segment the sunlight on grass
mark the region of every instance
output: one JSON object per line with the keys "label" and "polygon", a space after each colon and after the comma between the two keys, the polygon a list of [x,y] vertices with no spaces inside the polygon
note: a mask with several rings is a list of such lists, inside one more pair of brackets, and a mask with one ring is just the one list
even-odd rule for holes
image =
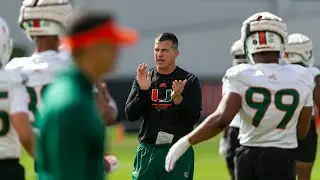
{"label": "sunlight on grass", "polygon": [[[229,180],[225,163],[222,157],[218,153],[219,138],[217,138],[202,144],[195,147],[196,158],[195,169],[195,180],[207,180],[211,179],[222,180]],[[115,132],[113,128],[109,128],[108,131],[109,138],[111,145],[109,145],[111,153],[115,154],[119,160],[119,169],[114,173],[110,175],[109,180],[131,180],[131,172],[133,168],[133,162],[138,141],[136,135],[127,135],[123,142],[116,141],[115,136]],[[27,180],[34,180],[36,176],[33,170],[33,160],[24,152],[21,161],[26,169]],[[317,163],[314,168],[312,179],[320,179],[320,171],[316,171],[320,168],[320,159],[318,155]],[[320,142],[318,148],[320,151]]]}

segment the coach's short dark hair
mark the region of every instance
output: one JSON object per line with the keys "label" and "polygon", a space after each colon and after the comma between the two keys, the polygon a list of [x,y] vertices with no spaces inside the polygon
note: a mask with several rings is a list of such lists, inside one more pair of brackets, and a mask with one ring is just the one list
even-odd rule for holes
{"label": "coach's short dark hair", "polygon": [[66,31],[66,36],[71,36],[75,34],[88,31],[97,27],[105,23],[115,20],[114,16],[109,12],[96,11],[85,9],[79,9],[75,11],[74,11],[71,16],[68,20],[68,25]]}
{"label": "coach's short dark hair", "polygon": [[166,41],[168,40],[172,42],[175,49],[178,49],[178,40],[176,36],[172,33],[168,32],[164,32],[166,33],[163,33],[159,35],[156,37],[156,41],[162,42],[160,41]]}

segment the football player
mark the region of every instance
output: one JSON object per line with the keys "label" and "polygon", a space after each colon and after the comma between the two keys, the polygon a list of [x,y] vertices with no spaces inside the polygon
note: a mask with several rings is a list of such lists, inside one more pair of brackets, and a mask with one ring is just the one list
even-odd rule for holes
{"label": "football player", "polygon": [[[314,59],[312,52],[313,46],[311,39],[305,35],[299,33],[295,33],[290,35],[289,34],[288,43],[286,47],[285,62],[292,64],[297,64],[302,66],[308,68],[310,72],[314,75],[314,79],[316,83],[314,94],[313,92],[315,103],[319,109],[320,105],[320,71],[317,67],[313,67]],[[296,157],[296,169],[299,180],[311,180],[311,174],[315,159],[316,159],[317,145],[317,140],[318,136],[316,131],[315,114],[315,110],[313,110],[312,115],[312,119],[309,131],[307,135],[304,139],[298,140],[298,145]]]}
{"label": "football player", "polygon": [[19,20],[20,26],[30,40],[34,41],[35,47],[35,52],[30,57],[14,58],[6,65],[6,69],[14,69],[19,70],[28,75],[28,82],[26,83],[29,99],[28,107],[30,112],[30,118],[36,129],[36,123],[35,118],[38,113],[38,109],[43,94],[50,83],[54,80],[56,73],[67,65],[67,61],[61,58],[58,51],[58,48],[60,44],[59,38],[64,32],[66,22],[66,18],[71,11],[71,5],[67,0],[63,1],[59,4],[54,1],[50,1],[24,0],[20,12]]}
{"label": "football player", "polygon": [[[108,90],[107,84],[106,83],[102,81],[98,81],[94,86],[93,88],[93,92],[95,97],[96,102],[101,112],[103,118],[106,124],[107,125],[111,125],[115,123],[118,113],[118,109],[117,105],[115,101],[111,95]],[[63,43],[59,47],[59,49],[60,57],[66,60],[67,61],[71,61],[71,56],[70,52]]]}
{"label": "football player", "polygon": [[1,179],[25,180],[24,169],[19,162],[21,143],[30,155],[33,155],[33,150],[34,138],[31,124],[28,117],[27,105],[19,102],[23,101],[27,101],[28,96],[25,88],[23,84],[26,79],[18,71],[4,70],[4,66],[8,63],[12,52],[13,42],[9,35],[10,33],[9,28],[5,20],[0,16],[0,61],[1,65],[0,76],[0,148],[0,175]]}
{"label": "football player", "polygon": [[[42,100],[42,96],[48,86],[55,78],[58,72],[71,63],[66,50],[61,52],[61,45],[60,38],[63,34],[65,30],[68,15],[72,12],[72,6],[68,0],[61,0],[58,4],[56,0],[39,1],[37,0],[24,0],[20,11],[19,22],[22,29],[26,34],[29,39],[35,43],[35,51],[30,57],[16,58],[10,61],[6,67],[6,69],[12,69],[19,70],[28,75],[28,81],[26,84],[29,96],[29,101],[28,106],[30,113],[30,118],[34,123],[34,127],[36,131],[36,123],[35,118],[38,113],[38,108]],[[117,113],[117,109],[113,100],[110,100],[107,90],[103,90],[104,85],[99,83],[97,87],[99,93],[95,93],[97,103],[102,111],[102,114],[107,124],[111,123],[115,120]],[[112,166],[115,163],[106,162],[110,163],[112,171],[118,166]],[[111,155],[106,155],[106,160],[109,160],[108,156],[113,156]]]}
{"label": "football player", "polygon": [[219,105],[215,112],[210,115],[192,132],[181,139],[171,147],[166,159],[165,167],[167,171],[171,171],[177,161],[191,145],[197,144],[213,137],[220,133],[227,126],[228,126],[238,112],[241,120],[239,138],[241,146],[237,151],[235,162],[236,170],[235,175],[237,180],[252,180],[261,179],[284,180],[291,180],[295,179],[295,167],[294,154],[293,150],[297,147],[297,133],[300,139],[305,137],[309,129],[313,105],[313,98],[314,78],[309,70],[299,65],[279,65],[279,59],[283,58],[284,51],[284,47],[287,43],[288,34],[286,25],[282,19],[268,12],[260,12],[251,16],[243,23],[241,31],[241,39],[244,43],[244,47],[247,55],[254,65],[243,64],[230,68],[226,73],[223,79],[223,95]]}
{"label": "football player", "polygon": [[[239,114],[237,114],[228,127],[224,130],[224,134],[220,140],[220,145],[219,150],[220,154],[224,157],[227,163],[228,170],[232,180],[235,180],[234,172],[235,170],[234,160],[236,149],[241,146],[240,145],[238,137],[239,133],[240,122],[240,118]],[[244,49],[243,42],[240,40],[236,40],[233,44],[230,50],[230,53],[233,57],[233,66],[235,66],[241,64],[247,64],[248,60],[244,51]]]}

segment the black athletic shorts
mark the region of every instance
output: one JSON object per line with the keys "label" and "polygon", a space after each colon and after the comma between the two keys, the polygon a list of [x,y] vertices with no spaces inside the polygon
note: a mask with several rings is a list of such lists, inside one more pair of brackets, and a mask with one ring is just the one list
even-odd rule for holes
{"label": "black athletic shorts", "polygon": [[297,161],[308,162],[314,162],[316,158],[317,149],[317,145],[318,137],[316,130],[316,126],[314,118],[314,116],[311,122],[309,131],[307,135],[304,139],[298,140],[298,147],[296,150],[296,159]]}
{"label": "black athletic shorts", "polygon": [[3,180],[25,180],[25,172],[23,166],[19,163],[19,159],[3,159],[1,160],[0,161],[0,179]]}
{"label": "black athletic shorts", "polygon": [[294,150],[277,148],[271,147],[266,148],[260,147],[248,147],[242,146],[237,149],[235,161],[235,165],[236,167],[235,172],[236,180],[295,180],[296,175],[295,168],[295,159]]}
{"label": "black athletic shorts", "polygon": [[236,152],[236,149],[240,147],[239,139],[238,138],[239,132],[239,128],[233,127],[229,126],[231,127],[228,127],[227,136],[226,138],[227,144],[226,160],[229,171],[232,176],[233,176],[234,172],[235,165],[234,164],[234,160]]}

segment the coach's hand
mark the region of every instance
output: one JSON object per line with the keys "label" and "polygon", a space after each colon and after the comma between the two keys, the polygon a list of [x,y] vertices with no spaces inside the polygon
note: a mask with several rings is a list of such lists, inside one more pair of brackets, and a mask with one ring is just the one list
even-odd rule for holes
{"label": "coach's hand", "polygon": [[172,82],[173,96],[180,95],[182,93],[187,82],[187,80],[182,80],[184,81],[180,80],[175,80]]}
{"label": "coach's hand", "polygon": [[147,64],[142,63],[144,64],[139,64],[138,68],[137,69],[137,79],[139,86],[141,90],[148,90],[151,86],[151,73],[147,71]]}
{"label": "coach's hand", "polygon": [[172,87],[173,91],[171,95],[173,102],[177,105],[181,104],[181,103],[183,99],[182,95],[181,97],[181,93],[182,93],[187,82],[187,80],[176,80],[172,82]]}
{"label": "coach's hand", "polygon": [[175,164],[180,157],[187,151],[190,146],[190,143],[188,139],[188,136],[185,136],[182,138],[173,145],[170,149],[166,157],[165,166],[166,171],[168,172],[172,171],[175,165]]}

